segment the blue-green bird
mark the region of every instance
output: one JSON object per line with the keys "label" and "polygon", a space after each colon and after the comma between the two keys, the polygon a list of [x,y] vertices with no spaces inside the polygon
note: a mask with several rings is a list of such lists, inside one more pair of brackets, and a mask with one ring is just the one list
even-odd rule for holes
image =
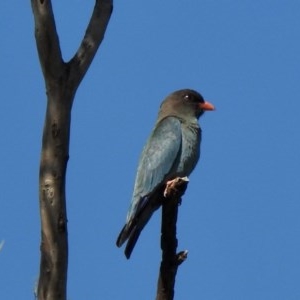
{"label": "blue-green bird", "polygon": [[200,154],[201,129],[198,123],[199,117],[207,110],[214,110],[214,106],[208,102],[207,103],[198,92],[190,89],[183,89],[170,94],[161,104],[156,124],[142,152],[139,162],[131,204],[127,216],[126,223],[120,233],[116,243],[118,247],[128,240],[125,250],[125,255],[129,259],[140,234],[144,227],[152,216],[153,212],[161,206],[161,200],[166,183],[175,178],[189,176],[197,164]]}

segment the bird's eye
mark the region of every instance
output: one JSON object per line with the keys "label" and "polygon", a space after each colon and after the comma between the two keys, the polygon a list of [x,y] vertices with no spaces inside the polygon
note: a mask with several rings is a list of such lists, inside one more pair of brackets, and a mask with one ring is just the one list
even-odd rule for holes
{"label": "bird's eye", "polygon": [[189,94],[185,94],[183,97],[184,100],[191,100],[191,95]]}

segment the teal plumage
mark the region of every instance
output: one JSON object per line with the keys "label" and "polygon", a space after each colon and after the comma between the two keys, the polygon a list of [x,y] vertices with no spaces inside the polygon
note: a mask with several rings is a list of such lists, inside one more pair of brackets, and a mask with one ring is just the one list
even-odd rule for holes
{"label": "teal plumage", "polygon": [[131,204],[127,216],[125,225],[119,235],[117,242],[118,248],[127,240],[128,240],[125,250],[126,257],[129,258],[133,249],[142,230],[152,216],[153,212],[160,207],[162,194],[167,181],[179,177],[189,176],[197,164],[200,154],[201,130],[197,119],[203,114],[205,110],[212,110],[215,108],[209,103],[204,101],[203,97],[197,92],[193,90],[185,89],[174,92],[170,95],[162,102],[155,126],[142,152],[139,162]]}

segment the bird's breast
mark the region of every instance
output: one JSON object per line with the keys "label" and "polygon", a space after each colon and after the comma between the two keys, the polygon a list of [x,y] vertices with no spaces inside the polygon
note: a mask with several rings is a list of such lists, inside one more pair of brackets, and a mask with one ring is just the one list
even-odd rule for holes
{"label": "bird's breast", "polygon": [[189,176],[195,167],[199,159],[200,153],[201,131],[200,127],[197,125],[190,125],[182,124],[182,139],[181,152],[178,164],[177,169],[176,175],[181,177],[185,176]]}

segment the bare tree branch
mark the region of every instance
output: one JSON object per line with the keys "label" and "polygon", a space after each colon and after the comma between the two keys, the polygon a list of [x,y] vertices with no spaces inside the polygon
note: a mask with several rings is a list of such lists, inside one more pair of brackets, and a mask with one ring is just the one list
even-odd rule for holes
{"label": "bare tree branch", "polygon": [[40,273],[38,287],[38,300],[66,300],[66,294],[68,255],[67,218],[65,188],[66,171],[69,154],[69,147],[71,116],[71,110],[76,91],[90,64],[103,38],[112,10],[112,0],[97,0],[86,34],[77,53],[71,61],[67,64],[63,62],[51,4],[51,0],[31,0],[35,23],[35,34],[38,52],[47,90],[47,108],[43,134],[39,180],[39,190],[41,225],[41,252]]}
{"label": "bare tree branch", "polygon": [[51,0],[31,0],[31,3],[34,17],[35,25],[35,35],[39,58],[43,73],[45,78],[53,77],[54,78],[58,76],[57,71],[61,71],[63,63],[59,42],[59,40],[56,29]]}
{"label": "bare tree branch", "polygon": [[41,224],[41,251],[40,274],[38,288],[38,300],[51,299],[66,300],[66,291],[68,256],[67,219],[65,189],[65,180],[69,149],[70,123],[72,97],[63,94],[53,95],[51,92],[48,97],[46,116],[43,135],[41,158],[40,166],[39,189]]}
{"label": "bare tree branch", "polygon": [[162,215],[161,238],[162,259],[160,267],[157,290],[156,300],[172,300],[174,297],[174,289],[176,276],[178,267],[187,257],[187,251],[183,251],[177,254],[176,253],[178,242],[176,236],[176,227],[178,211],[178,205],[181,204],[181,199],[188,185],[188,180],[186,177],[182,178],[179,177],[167,183],[164,193],[164,198],[162,206]]}
{"label": "bare tree branch", "polygon": [[77,76],[73,79],[78,85],[84,76],[96,53],[98,48],[102,41],[113,9],[112,2],[111,0],[96,0],[93,12],[89,23],[87,27],[85,35],[79,48],[74,56],[70,62],[71,66],[71,69],[76,68],[77,72],[72,73]]}

